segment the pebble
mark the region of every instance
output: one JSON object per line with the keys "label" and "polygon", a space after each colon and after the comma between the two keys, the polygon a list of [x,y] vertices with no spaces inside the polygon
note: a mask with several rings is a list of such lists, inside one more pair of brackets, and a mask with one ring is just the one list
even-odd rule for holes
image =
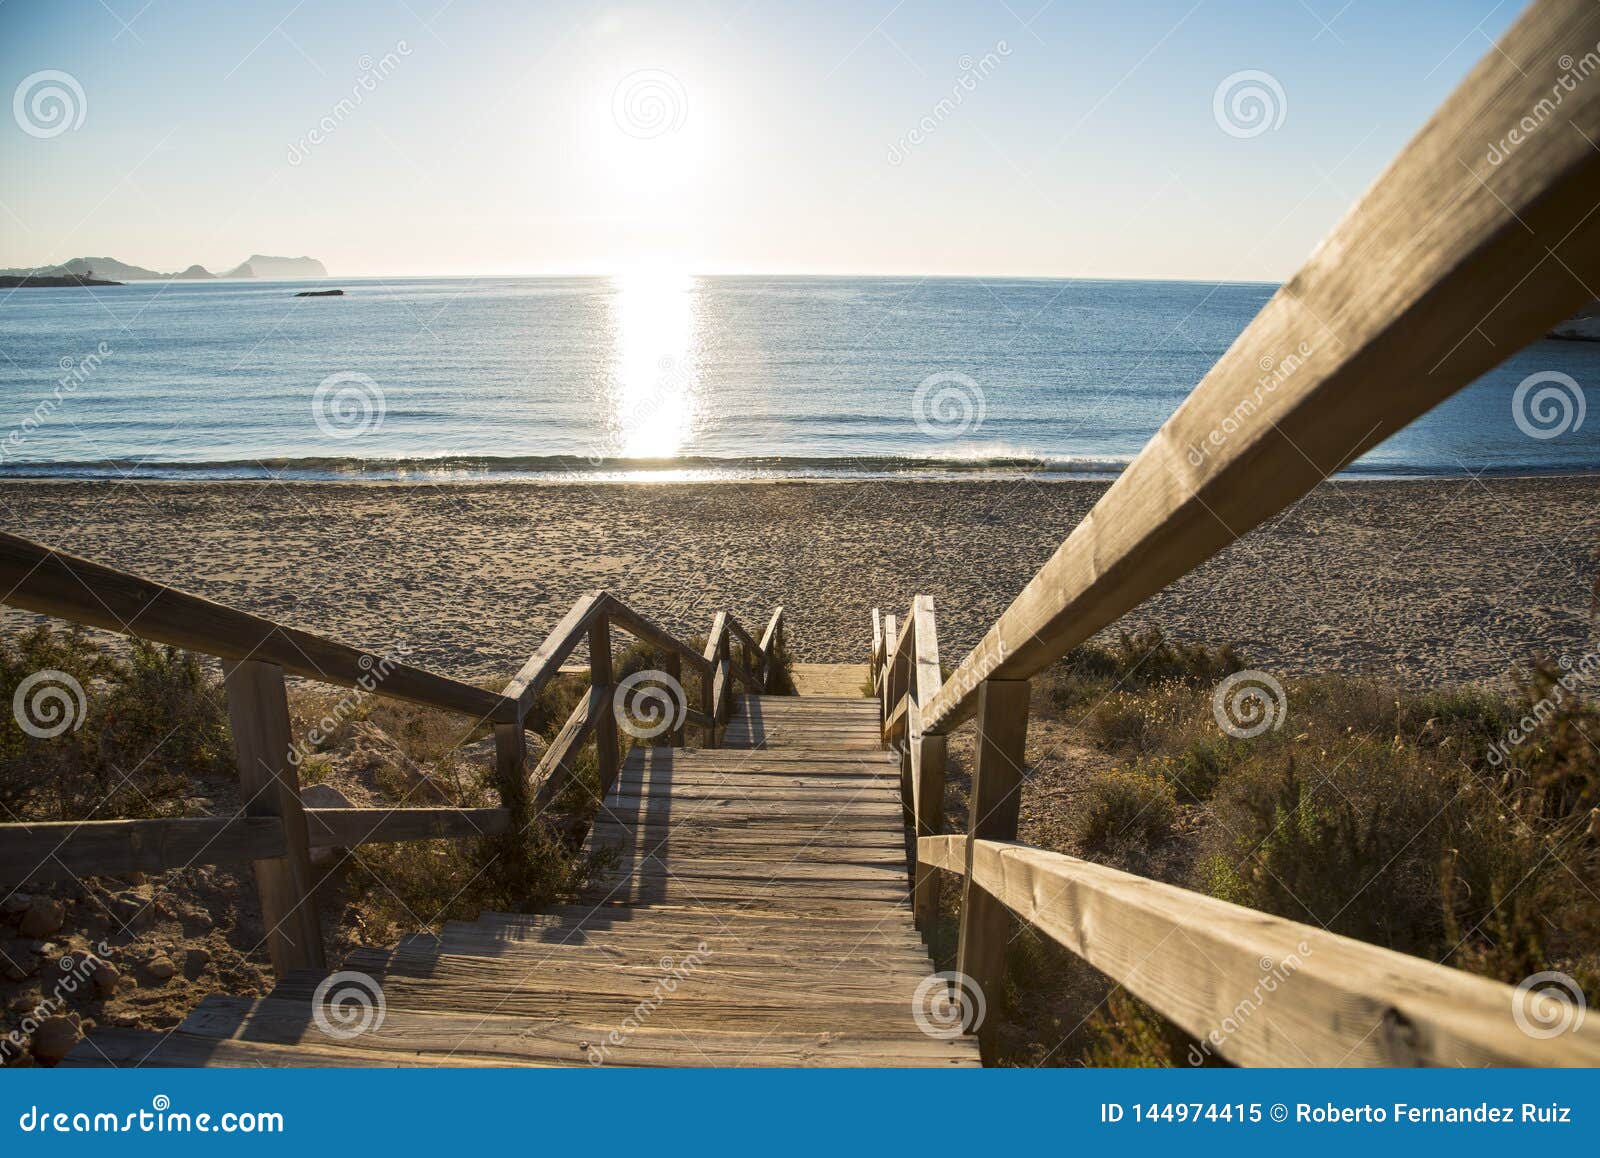
{"label": "pebble", "polygon": [[19,931],[24,937],[39,938],[50,936],[58,932],[64,923],[65,909],[61,902],[48,897],[35,896],[23,913],[19,927]]}
{"label": "pebble", "polygon": [[68,1016],[54,1016],[43,1021],[32,1035],[31,1052],[36,1059],[44,1064],[53,1066],[62,1061],[82,1037],[78,1024]]}
{"label": "pebble", "polygon": [[97,996],[103,999],[107,999],[115,995],[120,983],[120,975],[116,969],[108,963],[102,960],[93,967],[91,977]]}
{"label": "pebble", "polygon": [[165,981],[173,977],[178,969],[171,958],[163,954],[152,959],[145,964],[144,969],[148,976],[158,981]]}

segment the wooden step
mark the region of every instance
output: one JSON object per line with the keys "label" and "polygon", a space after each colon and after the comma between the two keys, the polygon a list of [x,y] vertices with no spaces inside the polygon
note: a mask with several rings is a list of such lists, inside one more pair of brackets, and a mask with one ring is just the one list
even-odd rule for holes
{"label": "wooden step", "polygon": [[898,759],[881,747],[877,703],[848,697],[746,697],[715,749],[632,748],[587,834],[589,852],[603,855],[594,885],[580,901],[535,914],[481,913],[475,921],[446,921],[438,932],[410,934],[390,949],[361,948],[348,953],[341,969],[363,973],[382,992],[384,1017],[365,1032],[348,1038],[329,1036],[310,1005],[331,971],[291,971],[266,997],[210,996],[171,1034],[97,1029],[70,1056],[68,1065],[578,1066],[596,1063],[647,1066],[967,1066],[979,1064],[976,1040],[933,1038],[919,1029],[915,1006],[933,968],[910,914]]}

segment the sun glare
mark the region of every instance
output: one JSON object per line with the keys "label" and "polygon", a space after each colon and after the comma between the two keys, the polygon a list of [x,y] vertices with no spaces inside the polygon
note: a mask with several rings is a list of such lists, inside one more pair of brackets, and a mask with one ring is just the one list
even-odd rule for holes
{"label": "sun glare", "polygon": [[699,408],[699,312],[694,279],[682,270],[659,267],[635,267],[613,276],[612,321],[613,328],[612,413],[613,442],[619,458],[670,457],[679,451],[692,433]]}

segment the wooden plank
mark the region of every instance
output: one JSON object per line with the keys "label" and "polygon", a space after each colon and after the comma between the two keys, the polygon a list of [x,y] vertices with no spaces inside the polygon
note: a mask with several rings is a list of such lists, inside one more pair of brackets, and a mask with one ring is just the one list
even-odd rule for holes
{"label": "wooden plank", "polygon": [[918,862],[934,868],[965,876],[967,869],[966,859],[968,840],[965,835],[940,835],[919,838]]}
{"label": "wooden plank", "polygon": [[461,839],[497,835],[513,831],[512,813],[504,808],[480,808],[462,809],[442,807],[423,808],[314,808],[305,810],[311,848],[353,848],[365,844],[448,838]]}
{"label": "wooden plank", "polygon": [[741,681],[753,693],[760,693],[765,689],[761,674],[762,665],[764,658],[760,652],[760,645],[735,617],[730,615],[727,622],[731,637],[736,637],[742,645],[739,663],[734,666]]}
{"label": "wooden plank", "polygon": [[[720,611],[715,614],[703,655],[709,674],[704,684],[704,698],[703,709],[719,726],[727,722],[730,705],[727,699],[729,678],[723,660],[727,651],[727,613]],[[706,733],[706,747],[717,747],[716,730],[712,729]]]}
{"label": "wooden plank", "polygon": [[484,720],[508,716],[511,706],[491,692],[260,617],[0,531],[0,601],[13,606],[234,661],[249,660],[271,663],[294,675],[468,715]]}
{"label": "wooden plank", "polygon": [[494,774],[497,790],[502,806],[507,809],[510,820],[509,830],[522,832],[532,820],[532,804],[528,772],[526,767],[527,747],[524,721],[519,718],[514,721],[494,724],[495,754]]}
{"label": "wooden plank", "polygon": [[872,646],[869,664],[869,675],[873,691],[877,693],[881,676],[881,669],[884,652],[884,639],[882,618],[879,607],[873,607],[872,612]]}
{"label": "wooden plank", "polygon": [[[330,1038],[315,1029],[295,1045],[276,1045],[257,1041],[219,1040],[178,1032],[161,1032],[101,1026],[93,1030],[60,1064],[60,1068],[125,1068],[134,1069],[220,1067],[239,1068],[343,1068],[482,1067],[485,1063],[480,1057],[439,1055],[411,1056],[396,1052],[361,1049],[357,1038],[353,1044]],[[547,1065],[542,1061],[526,1062],[510,1058],[495,1060],[495,1066]],[[298,1017],[309,1025],[309,1015],[302,1006]]]}
{"label": "wooden plank", "polygon": [[765,692],[772,678],[776,650],[782,645],[784,608],[780,604],[774,611],[767,625],[759,644],[761,659],[761,691]]}
{"label": "wooden plank", "polygon": [[[922,705],[929,703],[936,695],[942,681],[934,602],[930,595],[918,595],[913,602],[916,641],[913,678],[917,707],[908,721],[908,746],[915,833],[917,838],[942,832],[947,756],[947,742],[944,736],[927,734],[922,724]],[[939,880],[935,870],[925,868],[916,862],[917,843],[912,841],[913,907],[919,927],[926,927],[938,916]]]}
{"label": "wooden plank", "polygon": [[604,591],[592,591],[583,596],[551,631],[546,638],[502,691],[502,697],[517,702],[518,719],[525,719],[534,705],[541,690],[558,672],[562,663],[586,636],[593,621],[606,611],[610,598]]}
{"label": "wooden plank", "polygon": [[223,664],[228,709],[246,815],[279,820],[285,839],[284,856],[254,860],[253,864],[274,972],[280,977],[295,968],[323,968],[326,959],[314,897],[309,838],[294,765],[290,763],[291,733],[283,668],[271,663],[248,660]]}
{"label": "wooden plank", "polygon": [[880,706],[880,719],[886,722],[899,700],[901,693],[895,689],[894,668],[892,656],[896,648],[897,638],[897,621],[894,615],[886,614],[883,619],[884,661],[882,665],[878,687],[878,695]]}
{"label": "wooden plank", "polygon": [[893,746],[901,741],[905,733],[907,712],[911,702],[910,694],[901,696],[890,713],[881,730],[881,741],[884,745]]}
{"label": "wooden plank", "polygon": [[[451,1057],[461,1064],[591,1065],[593,1051],[603,1045],[605,1064],[648,1066],[976,1065],[970,1043],[939,1041],[913,1031],[887,1035],[760,1033],[700,1028],[687,1039],[680,1030],[648,1024],[633,1025],[613,1039],[616,1023],[557,1020],[533,1023],[514,1017],[391,1008],[380,1027],[348,1043],[359,1056],[382,1051],[399,1060]],[[215,1040],[217,1044],[268,1043],[281,1048],[321,1047],[330,1040],[319,1033],[303,1004],[282,999],[207,998],[184,1022],[181,1032],[189,1037]]]}
{"label": "wooden plank", "polygon": [[[1529,7],[1245,330],[972,650],[924,713],[927,731],[945,733],[972,713],[983,680],[1027,678],[1303,495],[1349,461],[1381,442],[1591,301],[1600,271],[1600,215],[1593,212],[1600,172],[1600,85],[1581,84],[1565,94],[1551,131],[1528,132],[1520,126],[1531,110],[1550,104],[1551,70],[1530,63],[1582,57],[1594,51],[1593,4],[1582,0],[1547,0]],[[1522,141],[1495,164],[1484,142]]]}
{"label": "wooden plank", "polygon": [[914,937],[906,909],[896,908],[887,913],[887,922],[882,916],[803,914],[758,911],[730,912],[720,907],[714,913],[689,906],[652,906],[595,908],[587,905],[550,905],[543,913],[531,914],[486,911],[479,914],[478,922],[526,926],[578,923],[590,928],[607,930],[630,927],[705,929],[709,926],[719,932],[755,938],[769,932],[820,931],[841,936],[875,930],[903,931]]}
{"label": "wooden plank", "polygon": [[[979,839],[1014,839],[1017,831],[1029,709],[1029,683],[1025,681],[990,681],[983,683],[979,698],[977,746],[971,789],[968,852]],[[957,968],[991,1002],[998,1001],[1004,974],[1005,949],[1009,939],[1009,913],[991,894],[973,884],[969,871],[963,883]],[[977,1029],[986,1042],[992,1041],[993,1018]]]}
{"label": "wooden plank", "polygon": [[282,858],[287,853],[282,822],[272,816],[235,816],[121,820],[18,823],[0,825],[0,882],[12,885],[137,872],[154,873],[197,864],[217,864]]}
{"label": "wooden plank", "polygon": [[[593,727],[596,750],[599,788],[602,799],[611,789],[620,770],[620,751],[617,716],[613,699],[609,697],[598,705]],[[591,623],[589,639],[591,682],[594,687],[610,687],[613,683],[613,660],[608,616],[601,615]]]}
{"label": "wooden plank", "polygon": [[541,813],[554,802],[569,779],[577,751],[593,730],[602,715],[611,711],[610,697],[615,694],[612,686],[596,687],[591,685],[587,695],[576,705],[561,729],[553,739],[530,778],[534,787],[534,812]]}
{"label": "wooden plank", "polygon": [[610,597],[608,616],[612,625],[661,650],[678,661],[687,658],[697,672],[704,672],[706,667],[703,657],[690,646],[614,597]]}
{"label": "wooden plank", "polygon": [[799,947],[809,954],[841,959],[868,955],[887,956],[899,960],[911,955],[925,972],[928,962],[926,948],[907,922],[894,921],[883,927],[862,923],[843,928],[818,928],[803,920],[767,921],[761,927],[720,924],[705,919],[675,924],[657,920],[608,922],[588,919],[587,912],[584,920],[538,924],[493,920],[443,922],[442,943],[499,945],[507,952],[534,952],[591,946],[634,957],[703,940],[716,952],[747,958],[780,957]]}
{"label": "wooden plank", "polygon": [[[1336,1066],[1360,1065],[1499,1066],[1600,1066],[1600,1026],[1592,1021],[1546,1039],[1521,1032],[1513,1012],[1528,1001],[1507,985],[1096,864],[1008,842],[978,840],[971,854],[973,879],[983,891],[1120,983],[1230,1062],[1249,1065]],[[956,863],[955,837],[932,837],[924,857],[943,866]]]}
{"label": "wooden plank", "polygon": [[687,694],[682,679],[682,656],[675,651],[665,656],[663,669],[672,684],[676,686],[681,696],[681,701],[675,698],[671,710],[675,710],[681,702],[683,712],[676,727],[670,727],[665,734],[665,739],[668,746],[682,748],[686,743],[686,727],[691,711],[687,702]]}
{"label": "wooden plank", "polygon": [[942,679],[933,597],[919,594],[913,601],[914,649],[911,661],[913,670],[911,684],[919,704],[926,704],[932,701],[939,689]]}
{"label": "wooden plank", "polygon": [[[947,759],[947,739],[943,736],[920,735],[911,742],[911,770],[914,788],[917,837],[935,834],[942,830],[946,763]],[[913,907],[919,927],[925,928],[937,918],[940,882],[935,871],[913,862]]]}

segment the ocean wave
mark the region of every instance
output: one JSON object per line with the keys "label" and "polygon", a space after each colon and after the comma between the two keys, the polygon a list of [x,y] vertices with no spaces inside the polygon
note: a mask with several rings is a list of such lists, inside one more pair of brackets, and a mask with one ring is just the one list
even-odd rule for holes
{"label": "ocean wave", "polygon": [[[595,458],[559,455],[395,457],[388,458],[310,457],[212,461],[104,460],[0,463],[0,479],[224,481],[264,480],[385,482],[638,481],[732,481],[758,479],[899,478],[903,477],[964,479],[1039,477],[1054,480],[1110,479],[1121,473],[1132,456],[1046,456],[1006,451],[932,456],[692,456],[653,458]],[[1455,477],[1469,472],[1436,466],[1385,462],[1358,462],[1338,473],[1345,478]],[[1500,475],[1570,473],[1530,464],[1507,464],[1487,472]]]}

